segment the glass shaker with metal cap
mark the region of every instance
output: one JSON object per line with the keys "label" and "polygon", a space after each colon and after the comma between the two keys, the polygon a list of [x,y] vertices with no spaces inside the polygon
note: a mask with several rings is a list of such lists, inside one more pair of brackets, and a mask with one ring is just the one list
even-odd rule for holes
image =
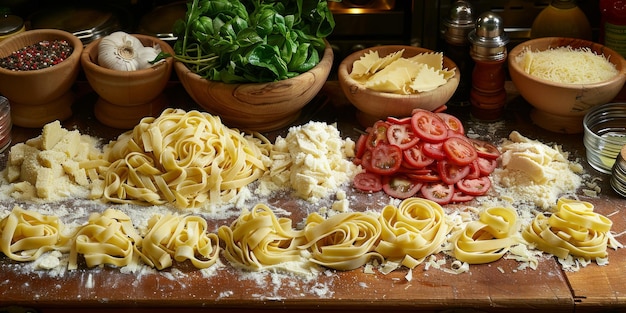
{"label": "glass shaker with metal cap", "polygon": [[462,106],[469,105],[469,93],[471,86],[469,73],[472,72],[473,62],[469,55],[469,41],[468,36],[475,26],[475,22],[472,11],[473,11],[472,5],[467,1],[463,0],[457,0],[452,4],[449,16],[443,20],[442,36],[446,43],[445,53],[457,66],[457,70],[460,74],[460,81],[456,91],[450,102],[452,104]]}
{"label": "glass shaker with metal cap", "polygon": [[470,47],[470,55],[474,61],[474,68],[472,74],[472,88],[470,92],[471,113],[474,118],[481,120],[497,120],[501,118],[506,100],[506,92],[504,88],[505,78],[504,64],[507,58],[507,48],[506,46],[509,41],[508,35],[505,33],[501,17],[495,13],[489,11],[480,15],[476,21],[475,29],[471,31],[469,35]]}

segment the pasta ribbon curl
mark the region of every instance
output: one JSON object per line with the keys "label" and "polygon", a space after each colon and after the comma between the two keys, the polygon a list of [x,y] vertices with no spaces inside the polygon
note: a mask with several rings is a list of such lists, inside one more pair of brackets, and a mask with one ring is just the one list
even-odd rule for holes
{"label": "pasta ribbon curl", "polygon": [[479,220],[470,222],[454,236],[453,240],[455,257],[459,260],[471,264],[482,264],[492,262],[501,258],[505,253],[509,251],[510,247],[517,242],[516,234],[518,230],[518,214],[513,208],[495,207],[485,209],[480,214]]}
{"label": "pasta ribbon curl", "polygon": [[189,215],[183,216],[168,214],[164,216],[157,214],[148,221],[149,232],[144,236],[141,249],[142,257],[145,263],[160,270],[172,266],[174,260],[181,262],[188,260],[197,268],[207,268],[216,263],[219,257],[219,239],[216,233],[207,233],[207,224],[206,220],[198,216],[193,216]]}
{"label": "pasta ribbon curl", "polygon": [[377,258],[382,262],[384,257],[374,250],[380,238],[381,232],[381,225],[376,216],[362,212],[346,212],[337,214],[325,219],[317,213],[310,214],[307,218],[304,232],[307,242],[302,248],[309,248],[312,252],[312,262],[330,268],[340,270],[351,270],[360,267],[373,258]]}
{"label": "pasta ribbon curl", "polygon": [[443,208],[433,201],[420,198],[407,198],[397,207],[390,205],[384,207],[379,218],[382,228],[380,241],[375,250],[388,259],[403,259],[402,264],[413,269],[426,257],[440,251],[445,240],[452,227],[446,220]]}
{"label": "pasta ribbon curl", "polygon": [[539,213],[529,226],[522,231],[522,235],[527,241],[536,245],[538,249],[564,259],[570,254],[574,256],[582,257],[588,260],[592,258],[603,258],[607,256],[607,247],[609,239],[608,233],[612,225],[612,221],[603,215],[593,212],[594,206],[589,202],[560,198],[557,202],[557,211],[549,217]]}
{"label": "pasta ribbon curl", "polygon": [[89,218],[88,223],[80,228],[74,237],[74,241],[70,250],[68,269],[72,270],[78,268],[77,259],[79,254],[83,255],[88,267],[92,267],[104,264],[110,264],[120,267],[129,265],[138,264],[140,253],[138,249],[141,245],[142,239],[135,229],[130,218],[124,212],[110,208],[101,213],[93,213]]}
{"label": "pasta ribbon curl", "polygon": [[8,257],[16,261],[34,261],[45,252],[56,250],[63,252],[67,251],[69,248],[68,244],[69,238],[62,235],[64,225],[57,216],[51,216],[43,215],[37,212],[25,210],[16,205],[10,214],[0,221],[0,250]]}
{"label": "pasta ribbon curl", "polygon": [[221,226],[218,230],[218,235],[225,245],[224,255],[227,260],[246,269],[255,271],[263,269],[275,268],[297,272],[307,272],[307,255],[298,247],[306,242],[302,232],[292,228],[292,220],[288,218],[277,218],[271,209],[263,204],[257,204],[251,211],[243,210],[240,216],[229,226]]}
{"label": "pasta ribbon curl", "polygon": [[200,207],[212,203],[226,203],[235,198],[240,190],[263,175],[266,170],[263,160],[269,153],[265,144],[260,141],[244,135],[223,125],[218,117],[196,111],[186,112],[180,109],[166,109],[158,118],[150,117],[142,119],[134,129],[119,136],[117,140],[107,146],[107,159],[112,163],[103,173],[105,187],[103,197],[110,202],[138,204],[147,203],[158,205],[165,203],[172,203],[178,208]]}

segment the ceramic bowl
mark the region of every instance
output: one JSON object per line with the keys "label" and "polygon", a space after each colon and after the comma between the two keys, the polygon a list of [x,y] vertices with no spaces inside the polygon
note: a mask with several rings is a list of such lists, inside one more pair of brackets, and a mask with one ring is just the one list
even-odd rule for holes
{"label": "ceramic bowl", "polygon": [[10,100],[11,106],[11,114],[14,125],[25,127],[37,128],[55,120],[65,120],[72,115],[71,106],[74,100],[74,96],[71,90],[80,70],[80,56],[83,50],[83,45],[79,38],[66,31],[51,29],[28,30],[12,36],[0,42],[0,58],[3,58],[20,49],[47,40],[66,40],[72,45],[73,51],[71,55],[60,63],[50,67],[37,70],[21,71],[14,71],[0,67],[0,93]]}
{"label": "ceramic bowl", "polygon": [[370,51],[377,51],[380,57],[405,49],[401,57],[411,57],[421,53],[429,53],[435,51],[420,47],[397,45],[383,45],[364,49],[353,53],[343,59],[338,68],[338,79],[342,90],[347,98],[357,109],[357,118],[360,124],[364,126],[372,125],[376,120],[385,119],[390,116],[397,117],[403,117],[410,116],[413,110],[419,108],[432,111],[444,106],[451,98],[457,89],[460,79],[460,74],[455,63],[444,55],[442,68],[455,69],[455,75],[448,80],[445,84],[431,91],[411,94],[407,95],[375,91],[367,88],[350,76],[354,62]]}
{"label": "ceramic bowl", "polygon": [[[545,37],[526,41],[516,46],[508,54],[508,67],[511,79],[520,94],[533,108],[531,118],[536,125],[551,131],[561,133],[583,133],[583,126],[582,121],[585,114],[594,107],[610,102],[620,91],[626,80],[626,62],[622,56],[613,50],[600,44],[589,41],[579,39],[556,37]],[[518,56],[528,48],[532,51],[540,51],[565,46],[575,48],[587,47],[598,54],[602,54],[614,64],[619,73],[611,79],[602,82],[589,84],[568,84],[554,82],[533,76],[525,72],[517,60]]]}
{"label": "ceramic bowl", "polygon": [[[172,57],[167,58],[164,62],[159,63],[150,68],[133,71],[119,71],[100,66],[97,62],[98,46],[102,38],[89,43],[85,48],[81,56],[82,68],[91,87],[99,96],[94,108],[96,118],[102,123],[109,126],[124,129],[133,128],[143,117],[152,116],[157,116],[167,104],[162,93],[171,76],[174,61]],[[139,34],[131,34],[140,40],[144,46],[151,46],[158,44],[164,52],[174,54],[173,50],[169,44],[155,37]]]}
{"label": "ceramic bowl", "polygon": [[333,50],[327,41],[324,54],[319,63],[312,69],[295,77],[279,81],[264,83],[248,83],[232,84],[207,80],[188,69],[186,65],[177,61],[174,66],[177,75],[188,94],[196,103],[209,113],[220,117],[223,123],[227,126],[244,130],[264,132],[283,128],[291,124],[298,118],[303,107],[313,99],[325,84],[333,64]]}

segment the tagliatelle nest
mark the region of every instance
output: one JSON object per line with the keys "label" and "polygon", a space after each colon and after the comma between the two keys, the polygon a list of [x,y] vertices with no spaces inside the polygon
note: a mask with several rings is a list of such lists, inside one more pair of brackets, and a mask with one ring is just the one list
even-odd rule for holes
{"label": "tagliatelle nest", "polygon": [[393,93],[406,94],[418,93],[433,90],[440,86],[445,84],[455,73],[455,69],[449,69],[443,68],[443,53],[439,52],[423,53],[408,58],[402,57],[404,49],[380,57],[377,51],[370,51],[366,53],[358,60],[354,62],[350,76],[370,90]]}

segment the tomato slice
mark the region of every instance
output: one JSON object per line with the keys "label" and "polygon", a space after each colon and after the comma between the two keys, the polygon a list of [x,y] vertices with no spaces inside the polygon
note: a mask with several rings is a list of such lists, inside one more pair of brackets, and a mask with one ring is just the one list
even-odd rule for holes
{"label": "tomato slice", "polygon": [[436,160],[426,155],[423,150],[423,145],[419,142],[408,149],[403,150],[403,160],[410,166],[417,168],[423,168],[433,163]]}
{"label": "tomato slice", "polygon": [[470,165],[462,165],[455,164],[446,160],[440,160],[437,164],[438,171],[442,181],[445,183],[453,185],[459,181],[467,176],[470,171]]}
{"label": "tomato slice", "polygon": [[464,127],[461,121],[456,117],[450,114],[442,112],[435,113],[435,114],[442,119],[449,129],[455,132],[462,134],[464,134]]}
{"label": "tomato slice", "polygon": [[451,200],[455,192],[455,186],[441,182],[437,183],[428,183],[423,185],[420,190],[421,193],[424,198],[435,202],[441,205],[448,204]]}
{"label": "tomato slice", "polygon": [[427,172],[421,172],[405,173],[409,178],[415,180],[419,182],[439,182],[441,181],[441,177],[438,173],[431,170],[427,170]]}
{"label": "tomato slice", "polygon": [[382,190],[382,183],[379,175],[371,173],[366,172],[362,172],[354,176],[353,185],[358,189],[362,191],[369,192],[377,192]]}
{"label": "tomato slice", "polygon": [[424,142],[423,143],[422,148],[423,152],[426,156],[430,157],[436,160],[441,160],[446,158],[446,154],[443,150],[443,142],[436,143]]}
{"label": "tomato slice", "polygon": [[387,136],[387,131],[389,124],[384,121],[376,121],[372,127],[369,131],[369,136],[367,142],[367,148],[372,149],[381,143],[388,143]]}
{"label": "tomato slice", "polygon": [[486,176],[490,175],[495,169],[497,166],[497,160],[495,159],[489,159],[482,157],[478,157],[480,158],[477,158],[478,167],[481,174],[481,175]]}
{"label": "tomato slice", "polygon": [[490,143],[482,140],[472,138],[468,138],[468,139],[472,144],[476,150],[478,155],[478,156],[489,159],[497,159],[501,154],[497,147]]}
{"label": "tomato slice", "polygon": [[450,202],[455,203],[468,202],[474,199],[475,197],[471,195],[469,195],[461,191],[455,191]]}
{"label": "tomato slice", "polygon": [[462,138],[456,137],[450,137],[444,141],[442,147],[447,156],[449,161],[455,164],[460,165],[467,165],[474,161],[478,156],[477,152],[473,145],[469,141]]}
{"label": "tomato slice", "polygon": [[476,179],[464,179],[458,182],[456,186],[458,189],[466,194],[474,196],[484,195],[488,191],[491,186],[491,182],[488,176],[483,176]]}
{"label": "tomato slice", "polygon": [[387,130],[387,139],[389,143],[397,146],[403,150],[407,149],[415,145],[419,141],[419,137],[415,135],[410,124],[390,124]]}
{"label": "tomato slice", "polygon": [[470,169],[469,173],[464,177],[467,179],[479,178],[482,174],[483,175],[481,171],[480,171],[478,158],[472,162],[468,165]]}
{"label": "tomato slice", "polygon": [[383,143],[379,143],[371,152],[371,160],[370,164],[371,168],[371,172],[382,175],[390,175],[396,172],[400,168],[402,161],[402,152],[400,148],[394,145]]}
{"label": "tomato slice", "polygon": [[398,118],[390,116],[390,117],[387,118],[387,122],[390,124],[410,124],[411,122],[411,117],[408,117]]}
{"label": "tomato slice", "polygon": [[422,188],[422,183],[416,181],[411,179],[407,176],[403,174],[395,174],[390,176],[384,176],[382,179],[382,187],[385,192],[390,196],[399,199],[405,199],[413,196]]}
{"label": "tomato slice", "polygon": [[415,110],[411,118],[411,124],[414,131],[419,138],[429,142],[438,142],[442,141],[447,138],[447,127],[443,121],[434,113],[429,111],[423,110]]}
{"label": "tomato slice", "polygon": [[355,157],[358,158],[362,158],[364,153],[367,148],[367,144],[368,136],[367,134],[361,134],[357,140],[356,144],[355,145]]}

